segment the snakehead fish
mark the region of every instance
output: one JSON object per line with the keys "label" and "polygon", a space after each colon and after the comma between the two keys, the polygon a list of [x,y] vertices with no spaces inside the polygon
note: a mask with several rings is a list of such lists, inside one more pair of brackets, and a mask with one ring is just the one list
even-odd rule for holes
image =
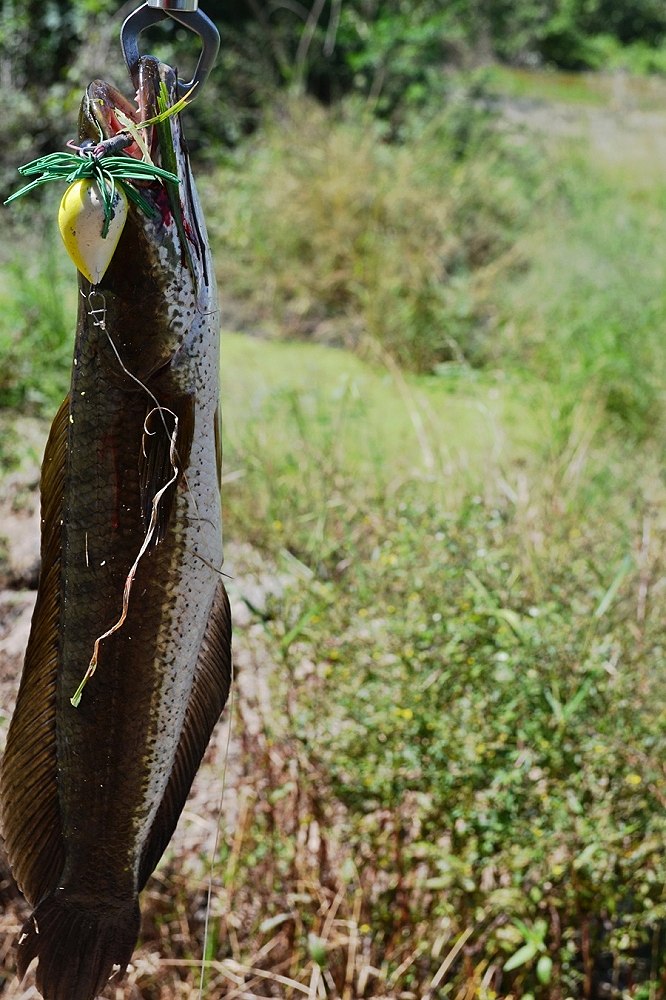
{"label": "snakehead fish", "polygon": [[[138,896],[169,841],[213,729],[228,696],[231,668],[229,604],[221,578],[218,310],[206,234],[177,115],[144,130],[152,159],[180,177],[168,190],[157,180],[140,188],[156,213],[151,218],[132,207],[115,255],[98,287],[79,276],[79,312],[70,392],[53,421],[41,474],[42,519],[41,576],[20,689],[0,773],[1,824],[14,876],[33,908],[17,944],[20,975],[37,958],[36,982],[46,1000],[93,1000],[113,974],[123,974],[136,943],[140,921]],[[79,139],[112,139],[121,129],[118,111],[137,122],[157,114],[159,92],[175,104],[176,74],[149,56],[139,66],[139,112],[108,84],[92,82],[82,102]],[[75,707],[71,702],[92,660],[95,665]]]}

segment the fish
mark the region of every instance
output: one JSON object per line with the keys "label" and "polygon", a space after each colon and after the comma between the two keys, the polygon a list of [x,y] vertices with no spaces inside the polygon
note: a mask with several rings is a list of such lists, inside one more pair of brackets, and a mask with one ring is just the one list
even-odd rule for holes
{"label": "fish", "polygon": [[[193,180],[178,113],[141,131],[154,162],[177,174],[179,184],[146,183],[139,189],[153,211],[147,215],[132,206],[107,272],[96,286],[79,274],[79,305],[70,390],[52,423],[41,470],[41,567],[38,592],[20,686],[0,770],[0,826],[14,877],[33,909],[17,942],[17,967],[21,977],[36,959],[36,984],[45,1000],[93,1000],[112,976],[122,977],[130,961],[140,929],[139,895],[169,842],[213,730],[228,698],[232,675],[230,607],[223,581],[220,484],[219,319],[214,273],[202,211]],[[103,144],[121,133],[123,121],[143,122],[156,114],[161,93],[172,107],[178,97],[175,71],[145,55],[138,66],[138,109],[111,85],[98,80],[87,86],[79,118],[79,141]],[[126,152],[141,157],[135,141]]]}

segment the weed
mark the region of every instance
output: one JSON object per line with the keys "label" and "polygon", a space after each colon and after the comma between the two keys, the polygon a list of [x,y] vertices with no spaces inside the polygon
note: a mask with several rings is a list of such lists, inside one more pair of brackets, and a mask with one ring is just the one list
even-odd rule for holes
{"label": "weed", "polygon": [[[461,146],[459,125],[463,108],[412,131],[409,146],[390,145],[383,140],[381,126],[366,115],[336,116],[300,102],[283,108],[259,141],[239,154],[237,164],[215,178],[225,206],[224,215],[214,220],[211,230],[225,286],[234,294],[253,300],[256,321],[288,335],[322,339],[366,352],[375,343],[406,368],[426,372],[442,361],[461,358],[476,361],[484,354],[483,323],[474,294],[474,278],[499,262],[511,245],[514,232],[525,219],[529,201],[516,157],[510,158],[483,123],[473,127]],[[471,103],[465,106],[470,123],[478,116]]]}

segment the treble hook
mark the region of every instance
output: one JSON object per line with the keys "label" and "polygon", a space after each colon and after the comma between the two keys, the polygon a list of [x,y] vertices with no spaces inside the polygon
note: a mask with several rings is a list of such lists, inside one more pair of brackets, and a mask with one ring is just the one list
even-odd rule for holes
{"label": "treble hook", "polygon": [[138,67],[140,56],[138,41],[140,33],[150,26],[170,17],[199,36],[202,42],[202,50],[192,80],[186,83],[179,81],[178,88],[181,96],[196,87],[191,99],[194,99],[200,93],[216,59],[220,43],[219,33],[215,25],[202,11],[198,10],[198,0],[149,0],[127,17],[121,28],[120,35],[121,47],[126,64],[134,85],[138,87]]}

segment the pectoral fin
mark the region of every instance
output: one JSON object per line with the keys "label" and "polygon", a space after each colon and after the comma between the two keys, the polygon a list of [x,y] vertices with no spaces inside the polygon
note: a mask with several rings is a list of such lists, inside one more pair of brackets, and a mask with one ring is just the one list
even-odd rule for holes
{"label": "pectoral fin", "polygon": [[231,619],[228,598],[221,579],[217,587],[198,660],[191,693],[185,716],[181,738],[176,754],[174,765],[166,790],[145,846],[140,863],[138,885],[140,891],[158,862],[172,835],[214,727],[228,698],[231,680]]}
{"label": "pectoral fin", "polygon": [[56,677],[58,665],[61,592],[61,548],[70,398],[66,398],[55,417],[45,451],[41,476],[42,517],[41,568],[38,593],[16,707],[9,730],[5,754],[0,769],[0,822],[11,867],[17,882],[28,900],[34,905],[56,885],[64,860],[57,782],[56,735]]}

